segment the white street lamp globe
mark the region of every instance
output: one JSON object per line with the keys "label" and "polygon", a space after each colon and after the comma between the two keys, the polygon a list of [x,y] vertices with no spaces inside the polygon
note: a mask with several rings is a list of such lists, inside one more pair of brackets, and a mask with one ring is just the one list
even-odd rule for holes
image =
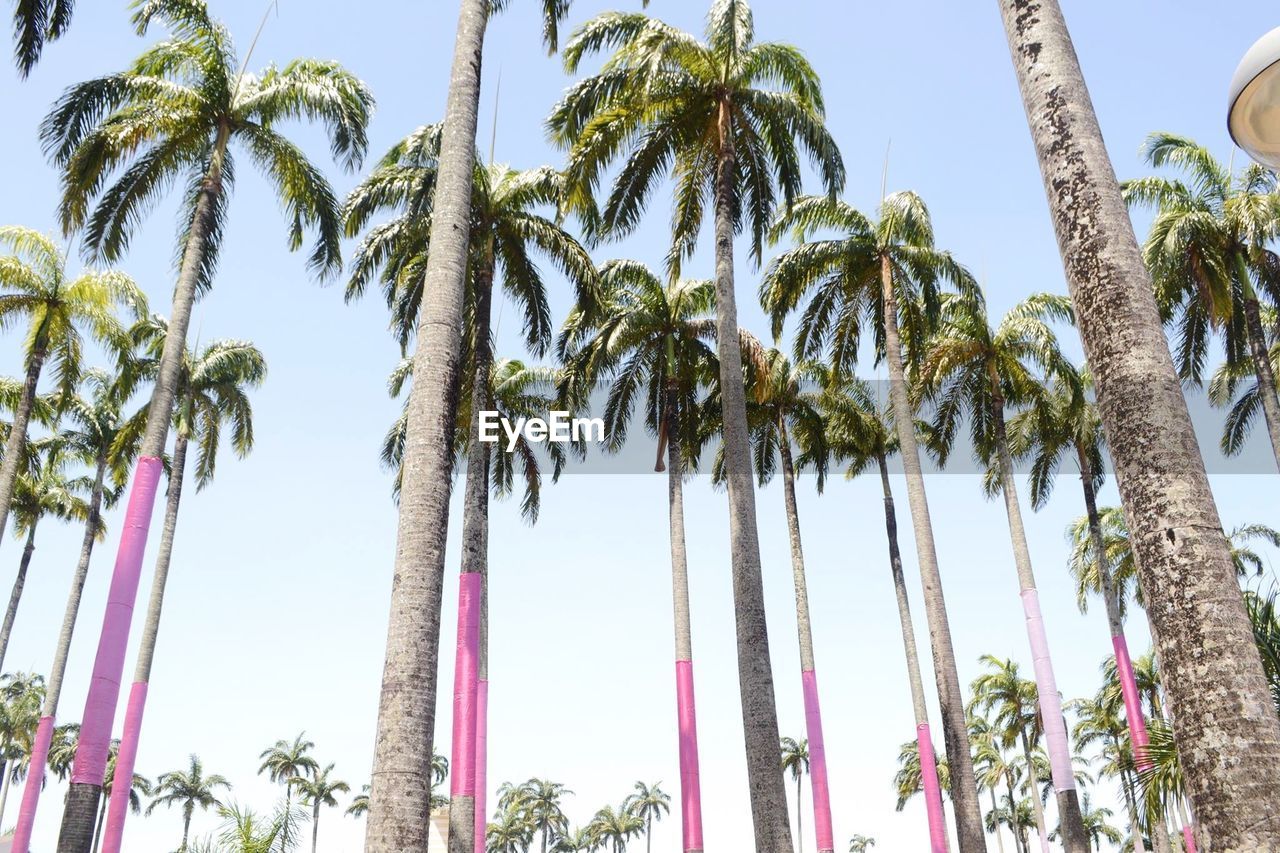
{"label": "white street lamp globe", "polygon": [[1256,161],[1273,169],[1280,169],[1280,28],[1276,28],[1262,37],[1246,52],[1235,73],[1230,86],[1228,127],[1232,139]]}

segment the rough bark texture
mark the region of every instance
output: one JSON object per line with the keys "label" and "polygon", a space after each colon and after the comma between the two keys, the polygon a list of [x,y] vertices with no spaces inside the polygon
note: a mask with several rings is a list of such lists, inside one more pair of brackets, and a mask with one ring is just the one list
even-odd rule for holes
{"label": "rough bark texture", "polygon": [[719,119],[720,151],[716,168],[714,235],[717,345],[722,402],[725,467],[729,507],[730,537],[738,664],[749,792],[757,853],[793,853],[784,788],[779,766],[779,737],[765,611],[754,490],[735,299],[733,250],[735,193],[737,175],[735,154],[729,130],[729,105],[721,103]]}
{"label": "rough bark texture", "polygon": [[[224,189],[222,172],[229,130],[221,127],[215,140],[209,170],[204,179],[189,230],[173,298],[168,328],[149,405],[148,417],[140,446],[140,457],[157,458],[162,456],[166,442],[200,273],[200,264],[214,221],[217,200]],[[88,853],[91,846],[102,783],[98,778],[95,782],[71,782],[58,841],[57,853]],[[82,753],[100,753],[106,749],[110,731],[88,738],[83,730],[77,748],[77,764]],[[118,700],[120,675],[124,671],[122,659],[114,681],[107,689],[115,694],[106,697],[113,708]],[[100,660],[108,651],[101,641],[97,652]],[[104,620],[103,636],[109,634],[105,619],[112,615],[109,611]],[[91,691],[86,708],[97,700]],[[121,552],[125,552],[126,540],[122,536]]]}
{"label": "rough bark texture", "polygon": [[365,847],[366,853],[421,853],[427,846],[431,758],[435,720],[441,607],[452,463],[451,440],[456,414],[457,380],[464,298],[477,115],[487,8],[486,0],[462,0],[443,130],[431,228],[432,244],[426,271],[404,451],[397,548],[377,727]]}
{"label": "rough bark texture", "polygon": [[6,529],[19,467],[21,465],[30,416],[35,400],[38,382],[46,355],[46,347],[38,343],[33,349],[28,361],[23,391],[18,403],[0,464],[0,542]]}
{"label": "rough bark texture", "polygon": [[35,547],[35,536],[37,524],[33,521],[28,533],[11,593],[2,624],[0,624],[0,671],[2,671],[3,664],[19,604],[24,590],[26,577]]}
{"label": "rough bark texture", "polygon": [[902,459],[915,538],[941,713],[945,746],[952,779],[951,794],[954,807],[960,853],[973,853],[986,850],[985,833],[978,798],[978,788],[973,768],[963,698],[946,608],[911,407],[906,386],[898,321],[897,301],[889,258],[883,257],[881,274],[885,335],[885,359],[889,376],[891,405]]}
{"label": "rough bark texture", "polygon": [[1192,426],[1161,327],[1150,280],[1112,168],[1061,10],[1055,0],[1001,0],[1000,6],[1087,357],[1095,376],[1102,419],[1112,448],[1118,484],[1137,559],[1140,582],[1156,632],[1166,688],[1178,711],[1174,729],[1187,786],[1203,829],[1205,847],[1212,852],[1280,850],[1280,724],[1272,704]]}
{"label": "rough bark texture", "polygon": [[1268,436],[1273,453],[1278,465],[1280,465],[1280,399],[1277,394],[1276,381],[1267,352],[1266,337],[1262,325],[1258,300],[1250,297],[1245,299],[1244,308],[1248,346],[1256,377]]}

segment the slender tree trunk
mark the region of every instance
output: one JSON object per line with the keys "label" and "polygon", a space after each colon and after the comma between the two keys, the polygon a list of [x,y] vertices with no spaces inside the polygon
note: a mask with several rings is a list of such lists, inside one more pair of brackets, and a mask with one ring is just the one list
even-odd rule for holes
{"label": "slender tree trunk", "polygon": [[1008,790],[1010,812],[1009,827],[1015,843],[1015,849],[1023,853],[1030,853],[1029,848],[1021,828],[1018,824],[1018,816],[1017,801],[1013,779],[1011,773],[1006,773],[1005,779]]}
{"label": "slender tree trunk", "polygon": [[216,134],[208,172],[204,178],[187,237],[164,344],[153,389],[111,583],[92,678],[85,705],[69,793],[58,840],[57,853],[87,853],[102,786],[146,542],[186,344],[186,339],[208,237],[217,221],[217,201],[223,192],[223,168],[230,128],[223,125]]}
{"label": "slender tree trunk", "polygon": [[779,417],[780,453],[782,460],[784,504],[786,513],[792,565],[806,725],[810,756],[810,776],[815,824],[815,834],[818,853],[833,853],[834,848],[826,756],[816,675],[806,576],[795,489],[795,473],[789,437],[784,418]]}
{"label": "slender tree trunk", "polygon": [[26,577],[35,547],[35,536],[38,519],[33,519],[26,540],[2,625],[0,625],[0,670],[2,670],[3,664],[20,600],[24,590]]}
{"label": "slender tree trunk", "polygon": [[4,457],[0,461],[0,541],[2,541],[7,524],[17,477],[23,459],[29,421],[36,395],[38,382],[47,353],[46,345],[39,342],[33,349],[28,361],[23,391],[14,413],[14,417],[4,449]]}
{"label": "slender tree trunk", "polygon": [[479,629],[477,703],[477,728],[475,742],[475,768],[476,784],[474,826],[474,853],[486,853],[485,847],[487,804],[487,769],[488,677],[488,574],[487,568],[482,582],[479,621]]}
{"label": "slender tree trunk", "polygon": [[947,756],[952,780],[951,789],[960,853],[974,853],[987,850],[965,716],[964,704],[941,579],[911,406],[908,398],[898,324],[898,309],[890,259],[883,255],[881,270],[882,297],[884,306],[885,352],[894,422],[900,445],[920,571]]}
{"label": "slender tree trunk", "polygon": [[318,822],[320,814],[320,805],[318,799],[313,808],[313,824],[312,853],[317,853],[318,841]]}
{"label": "slender tree trunk", "polygon": [[[80,555],[73,578],[52,664],[47,682],[44,703],[33,744],[29,769],[29,778],[43,779],[73,634],[82,595],[99,526],[105,476],[108,463],[106,452],[100,452],[95,465],[95,474]],[[43,785],[25,785],[12,847],[13,853],[29,853],[30,840],[39,799]]]}
{"label": "slender tree trunk", "polygon": [[797,771],[796,778],[797,829],[797,842],[796,849],[797,853],[802,853],[803,849],[803,820],[802,797],[802,775]]}
{"label": "slender tree trunk", "polygon": [[434,733],[442,592],[452,467],[452,435],[456,419],[457,386],[470,222],[470,208],[483,45],[488,5],[487,0],[462,0],[444,121],[431,227],[432,245],[424,278],[424,295],[406,429],[397,545],[366,834],[365,853],[418,853],[426,848],[429,828],[422,815],[429,813],[430,763]]}
{"label": "slender tree trunk", "polygon": [[1027,787],[1032,806],[1041,845],[1042,853],[1048,853],[1050,849],[1048,837],[1047,825],[1041,800],[1039,786],[1040,781],[1036,772],[1030,742],[1024,730],[1020,735],[1027,767]]}
{"label": "slender tree trunk", "polygon": [[1134,792],[1133,782],[1128,772],[1121,769],[1121,787],[1130,821],[1130,834],[1134,853],[1147,853],[1140,817]]}
{"label": "slender tree trunk", "polygon": [[1259,302],[1251,291],[1244,300],[1246,335],[1256,378],[1266,426],[1274,457],[1280,465],[1280,399],[1277,394],[1276,380],[1271,367],[1265,335],[1261,321]]}
{"label": "slender tree trunk", "polygon": [[1110,442],[1145,599],[1156,631],[1167,688],[1178,710],[1175,733],[1187,785],[1210,850],[1280,850],[1280,774],[1280,730],[1194,432],[1156,308],[1152,285],[1113,171],[1061,10],[1055,0],[1001,0],[1000,5],[1087,357],[1096,379],[1101,416]]}
{"label": "slender tree trunk", "polygon": [[183,828],[183,833],[181,850],[185,852],[187,850],[189,841],[189,828],[191,820],[191,816],[189,813],[184,815]]}
{"label": "slender tree trunk", "polygon": [[[480,413],[489,407],[492,354],[490,336],[490,319],[494,273],[492,238],[490,238],[486,261],[476,275],[474,347],[468,458],[464,499],[462,533],[461,584],[475,586],[474,596],[460,595],[455,670],[451,772],[452,787],[449,808],[448,853],[476,853],[476,769],[478,716],[480,613],[487,577],[489,471],[489,444],[479,440]],[[473,607],[476,611],[468,616],[463,613],[464,605]]]}
{"label": "slender tree trunk", "polygon": [[100,849],[101,838],[109,801],[109,797],[106,797],[101,804],[97,814],[95,828],[92,843],[92,853],[97,853]]}
{"label": "slender tree trunk", "polygon": [[[174,539],[181,498],[189,438],[179,431],[175,436],[163,526],[150,593],[148,607],[140,643],[134,677],[127,706],[120,746],[116,757],[115,778],[132,780],[135,768],[136,759],[167,581],[171,563]],[[109,801],[103,845],[103,853],[120,853],[124,826],[128,813],[129,797],[115,797]],[[287,829],[281,834],[287,838]]]}
{"label": "slender tree trunk", "polygon": [[737,169],[730,127],[729,103],[720,102],[718,122],[720,145],[716,167],[715,230],[716,323],[730,526],[732,576],[734,593],[737,651],[748,782],[756,847],[760,853],[792,853],[783,782],[778,769],[779,735],[766,620],[756,514],[734,286],[733,247]]}
{"label": "slender tree trunk", "polygon": [[1052,781],[1059,809],[1061,839],[1066,853],[1089,853],[1091,845],[1085,831],[1076,788],[1069,741],[1039,602],[1037,589],[1017,492],[1012,458],[1009,448],[1004,418],[1004,403],[999,379],[993,366],[988,369],[993,401],[991,414],[995,427],[999,458],[1001,489],[1006,510],[1014,559],[1033,659],[1039,707],[1049,759]]}
{"label": "slender tree trunk", "polygon": [[998,818],[998,803],[994,785],[990,790],[993,820],[993,835],[995,836],[999,853],[1004,853],[1004,847],[1002,838],[1000,832],[1000,822]]}
{"label": "slender tree trunk", "polygon": [[3,817],[6,809],[12,781],[11,778],[12,774],[7,767],[3,773],[3,780],[0,784],[0,825],[2,825]]}
{"label": "slender tree trunk", "polygon": [[681,789],[682,848],[685,853],[701,853],[703,848],[699,758],[693,670],[690,609],[682,491],[683,463],[681,432],[676,405],[675,380],[669,380],[666,406],[669,502],[669,518],[675,642],[678,742]]}
{"label": "slender tree trunk", "polygon": [[[945,819],[924,689],[905,579],[899,547],[896,510],[890,483],[886,455],[882,452],[876,455],[882,486],[890,568],[893,580],[906,661],[914,715],[930,838],[930,853],[946,853],[948,849]],[[998,823],[995,834],[999,843]],[[992,789],[993,804],[995,795]]]}

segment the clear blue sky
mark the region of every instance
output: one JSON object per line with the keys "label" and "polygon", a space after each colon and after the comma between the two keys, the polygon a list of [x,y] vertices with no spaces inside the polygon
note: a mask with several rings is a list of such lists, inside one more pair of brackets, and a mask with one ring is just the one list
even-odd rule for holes
{"label": "clear blue sky", "polygon": [[[179,767],[191,751],[234,782],[236,799],[266,809],[279,791],[255,775],[259,750],[304,729],[317,743],[316,756],[359,790],[369,774],[395,528],[389,478],[376,464],[380,438],[397,411],[383,380],[398,356],[377,299],[346,307],[339,289],[309,281],[302,256],[289,254],[276,204],[246,164],[241,170],[216,289],[197,309],[194,336],[250,338],[270,359],[269,381],[254,397],[258,444],[244,463],[226,456],[211,489],[185,496],[138,768],[149,776]],[[636,779],[659,780],[678,797],[665,481],[655,476],[570,476],[545,494],[542,521],[529,529],[510,503],[493,513],[491,782],[547,776],[576,791],[567,808],[575,823],[623,797]],[[878,200],[885,149],[892,139],[888,187],[919,190],[933,210],[939,240],[983,277],[995,313],[1035,290],[1064,291],[1061,268],[994,2],[849,3],[757,0],[757,35],[803,47],[824,80],[830,122],[849,168],[847,199],[866,210]],[[877,482],[836,482],[822,498],[806,483],[800,495],[838,840],[869,833],[885,851],[923,849],[926,835],[918,802],[896,815],[891,785],[898,745],[914,736],[885,550]],[[1150,130],[1192,135],[1226,158],[1225,86],[1244,48],[1276,22],[1272,3],[1090,3],[1067,0],[1066,11],[1118,173],[1141,174],[1138,146]],[[370,83],[380,103],[370,134],[375,157],[414,127],[440,118],[455,25],[454,2],[282,0],[259,44],[253,66],[307,55],[340,60]],[[686,491],[707,849],[745,850],[749,844],[723,495],[698,479]],[[983,652],[1029,662],[1002,508],[982,499],[974,476],[933,476],[929,485],[962,680],[968,683]],[[73,29],[23,85],[7,65],[0,76],[6,120],[0,139],[0,221],[53,230],[57,178],[41,156],[35,128],[54,97],[69,83],[120,68],[144,46],[128,29],[123,1],[79,4]],[[568,80],[540,46],[533,1],[519,0],[489,28],[481,128],[487,144],[496,78],[503,76],[496,156],[521,168],[559,161],[540,124]],[[1065,568],[1064,526],[1080,512],[1078,489],[1068,475],[1049,507],[1028,523],[1060,686],[1068,697],[1093,692],[1108,643],[1101,613],[1077,614]],[[770,487],[759,495],[759,515],[781,730],[804,735],[788,555],[780,492]],[[46,671],[81,531],[49,526],[40,539],[7,665]],[[63,698],[61,722],[79,719],[120,521],[111,517],[112,535],[96,554]],[[154,210],[124,263],[163,312],[172,286],[173,204]],[[1275,477],[1230,477],[1213,483],[1225,523],[1273,522]],[[450,551],[436,743],[447,754],[457,547]],[[638,235],[601,253],[661,262],[669,211],[660,197]],[[127,850],[152,852],[176,847],[181,816],[163,812],[129,822]],[[363,824],[326,810],[319,847],[326,853],[359,850]],[[213,7],[246,46],[262,13],[262,0],[215,0]],[[705,3],[652,0],[651,13],[700,32]],[[768,331],[753,297],[757,275],[744,261],[739,268],[741,322],[760,333]],[[52,850],[62,789],[45,793],[34,849]],[[659,824],[654,850],[678,850],[678,818]],[[18,372],[18,338],[11,332],[0,349],[0,371]],[[0,558],[0,582],[6,590],[19,550],[10,538]],[[578,0],[572,21],[628,2]],[[499,332],[502,354],[520,354],[511,320]],[[903,537],[913,596],[918,590],[910,535]],[[553,308],[562,317],[569,289],[554,280]],[[1141,618],[1131,620],[1132,647],[1146,648]],[[301,133],[321,163],[326,153],[317,133]],[[917,636],[927,650],[922,609],[916,596]],[[705,250],[687,270],[709,276]],[[196,835],[216,825],[212,815],[198,815]],[[330,169],[341,191],[356,179]]]}

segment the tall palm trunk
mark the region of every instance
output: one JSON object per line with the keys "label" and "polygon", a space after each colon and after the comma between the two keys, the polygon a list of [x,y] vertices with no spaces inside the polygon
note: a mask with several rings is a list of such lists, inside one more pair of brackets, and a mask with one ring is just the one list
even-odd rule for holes
{"label": "tall palm trunk", "polygon": [[[108,463],[106,451],[100,451],[96,461],[95,473],[81,550],[68,597],[53,662],[47,682],[45,697],[32,748],[28,774],[29,779],[43,779],[73,634],[92,553],[98,532],[106,471]],[[32,784],[24,786],[12,848],[13,853],[28,853],[37,808],[43,785]]]}
{"label": "tall palm trunk", "polygon": [[[877,454],[877,463],[882,484],[886,530],[890,565],[904,646],[912,704],[916,725],[916,734],[930,838],[930,853],[947,853],[946,824],[924,689],[905,579],[899,547],[896,510],[890,483],[886,455],[882,452]],[[1003,852],[997,824],[996,836]],[[992,794],[994,809],[995,795],[993,787]]]}
{"label": "tall palm trunk", "polygon": [[313,807],[313,824],[312,853],[317,853],[318,841],[318,822],[320,815],[320,801],[317,799]]}
{"label": "tall palm trunk", "polygon": [[1024,730],[1019,733],[1027,768],[1027,781],[1026,785],[1033,808],[1033,811],[1041,845],[1042,853],[1049,853],[1050,848],[1049,844],[1047,824],[1040,795],[1040,780],[1036,772],[1029,738]]}
{"label": "tall palm trunk", "polygon": [[479,616],[477,677],[475,763],[474,853],[486,853],[487,803],[487,733],[488,711],[488,574],[487,568],[481,584]]}
{"label": "tall palm trunk", "polygon": [[686,853],[701,853],[703,846],[700,777],[692,654],[691,625],[682,487],[683,471],[682,445],[675,407],[675,379],[669,379],[665,419],[667,434],[670,545],[671,557],[674,622],[679,763],[681,787],[682,849]]}
{"label": "tall palm trunk", "polygon": [[[1121,788],[1130,822],[1130,833],[1133,853],[1147,853],[1142,827],[1135,795],[1134,783],[1129,773],[1121,768]],[[1112,742],[1118,754],[1119,744]]]}
{"label": "tall palm trunk", "polygon": [[58,840],[57,853],[88,853],[106,768],[107,755],[120,689],[130,629],[148,533],[186,344],[186,339],[208,238],[216,224],[218,199],[224,191],[223,171],[230,128],[223,125],[217,132],[207,173],[204,178],[189,229],[172,304],[170,320],[156,376],[122,530],[89,691],[86,699],[69,792]]}
{"label": "tall palm trunk", "polygon": [[810,756],[810,776],[818,853],[834,853],[834,844],[826,758],[815,665],[806,576],[795,489],[795,474],[789,436],[784,420],[780,417],[779,422],[784,498],[792,564],[806,726]]}
{"label": "tall palm trunk", "polygon": [[761,853],[792,853],[783,781],[778,769],[778,726],[766,620],[744,388],[734,286],[733,246],[737,173],[735,152],[730,131],[730,105],[722,100],[718,109],[719,152],[716,165],[714,237],[717,345],[722,402],[726,478],[729,506],[730,537],[738,664],[748,781],[756,848]]}
{"label": "tall palm trunk", "polygon": [[993,400],[991,415],[995,428],[1001,486],[1032,657],[1040,712],[1048,754],[1052,781],[1058,805],[1062,840],[1066,853],[1089,853],[1091,845],[1085,831],[1076,788],[1069,741],[1039,602],[1037,589],[1014,476],[1013,460],[1009,447],[1004,418],[1004,400],[994,365],[988,368]]}
{"label": "tall palm trunk", "polygon": [[184,809],[183,831],[182,844],[180,850],[184,853],[188,849],[189,837],[189,829],[192,816],[193,807],[189,806]]}
{"label": "tall palm trunk", "polygon": [[409,395],[397,544],[365,842],[366,853],[419,853],[426,849],[429,827],[423,817],[430,809],[430,763],[434,733],[441,606],[452,465],[452,435],[454,430],[480,78],[488,3],[484,0],[461,0],[457,35],[445,113],[431,225],[432,245],[426,269],[413,382]]}
{"label": "tall palm trunk", "polygon": [[1015,849],[1023,853],[1031,853],[1021,828],[1018,824],[1017,801],[1012,773],[1006,773],[1005,780],[1008,791],[1009,803],[1009,827],[1015,843]]}
{"label": "tall palm trunk", "polygon": [[0,670],[2,670],[3,664],[20,600],[24,590],[26,577],[35,547],[35,536],[38,519],[34,519],[28,533],[6,611],[0,629]]}
{"label": "tall palm trunk", "polygon": [[[995,836],[999,853],[1004,853],[1003,839],[1000,833],[1000,823],[998,819],[998,802],[994,786],[990,788],[990,794],[992,806],[993,824],[993,835]],[[931,848],[931,853],[936,853],[937,848],[935,843]]]}
{"label": "tall palm trunk", "polygon": [[108,806],[110,799],[108,795],[103,801],[98,809],[92,843],[92,853],[98,853],[100,849],[101,839]]}
{"label": "tall palm trunk", "polygon": [[[1280,466],[1280,398],[1277,394],[1276,380],[1271,367],[1265,335],[1261,320],[1259,303],[1250,286],[1244,302],[1246,336],[1256,378],[1268,435],[1275,459]],[[1243,270],[1247,287],[1247,270]]]}
{"label": "tall palm trunk", "polygon": [[1178,710],[1175,733],[1187,785],[1209,850],[1280,850],[1280,774],[1280,730],[1193,429],[1156,308],[1152,285],[1113,171],[1061,10],[1056,0],[1001,0],[1000,6],[1087,357],[1097,383],[1100,413],[1110,442],[1145,599],[1155,626],[1168,691]]}
{"label": "tall palm trunk", "polygon": [[911,406],[908,398],[898,324],[898,310],[890,258],[884,254],[881,259],[881,280],[885,335],[885,358],[888,371],[893,416],[900,447],[915,538],[943,726],[944,740],[952,782],[951,789],[960,853],[973,853],[986,850],[985,834],[978,799],[978,790],[972,763],[964,704],[941,579]]}
{"label": "tall palm trunk", "polygon": [[487,570],[488,538],[489,443],[480,441],[479,425],[482,411],[488,408],[492,357],[490,334],[490,318],[494,273],[493,250],[491,242],[484,268],[477,271],[472,388],[468,459],[463,513],[460,591],[458,613],[454,695],[448,846],[449,853],[476,853],[476,760],[477,756],[480,622]]}
{"label": "tall palm trunk", "polygon": [[[156,646],[164,596],[170,565],[183,484],[189,437],[178,431],[175,438],[164,520],[145,622],[139,648],[134,678],[129,697],[120,745],[116,759],[114,779],[132,780],[134,771],[152,664]],[[125,820],[128,812],[129,796],[110,798],[103,842],[103,853],[120,853]]]}
{"label": "tall palm trunk", "polygon": [[2,825],[3,817],[6,810],[7,804],[12,782],[12,770],[6,767],[2,774],[3,780],[0,784],[0,825]]}
{"label": "tall palm trunk", "polygon": [[38,339],[29,359],[22,393],[19,399],[4,450],[4,455],[0,462],[0,541],[2,541],[6,528],[19,468],[21,464],[27,436],[28,426],[36,395],[38,382],[47,353],[47,347],[40,341],[38,332]]}

